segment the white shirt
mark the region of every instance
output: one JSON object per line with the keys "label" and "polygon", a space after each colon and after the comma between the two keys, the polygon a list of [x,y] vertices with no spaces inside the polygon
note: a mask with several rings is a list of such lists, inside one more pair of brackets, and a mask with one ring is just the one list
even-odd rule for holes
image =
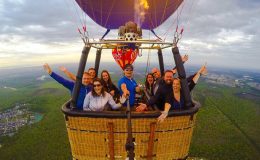
{"label": "white shirt", "polygon": [[93,97],[92,92],[89,92],[86,96],[84,100],[83,109],[83,110],[90,111],[103,111],[105,106],[107,103],[114,109],[120,108],[121,106],[120,104],[116,104],[114,100],[113,99],[113,98],[109,93],[105,92],[104,96],[100,95],[100,96]]}

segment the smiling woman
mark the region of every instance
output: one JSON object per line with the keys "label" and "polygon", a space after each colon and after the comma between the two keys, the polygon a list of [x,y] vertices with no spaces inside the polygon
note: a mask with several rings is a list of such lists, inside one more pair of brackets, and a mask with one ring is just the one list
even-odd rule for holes
{"label": "smiling woman", "polygon": [[89,93],[86,95],[83,106],[83,110],[90,111],[103,111],[109,107],[110,105],[112,108],[113,109],[117,109],[121,107],[121,105],[120,103],[116,104],[111,95],[104,90],[104,87],[102,81],[98,78],[97,78],[93,80],[93,90]]}

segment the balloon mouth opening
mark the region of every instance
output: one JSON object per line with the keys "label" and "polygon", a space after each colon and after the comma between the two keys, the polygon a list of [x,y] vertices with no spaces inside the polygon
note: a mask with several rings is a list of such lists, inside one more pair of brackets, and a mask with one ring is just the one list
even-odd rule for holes
{"label": "balloon mouth opening", "polygon": [[141,39],[142,37],[142,29],[134,22],[130,21],[126,23],[125,24],[124,26],[120,26],[118,30],[118,39],[125,39],[127,41],[136,41],[137,39]]}

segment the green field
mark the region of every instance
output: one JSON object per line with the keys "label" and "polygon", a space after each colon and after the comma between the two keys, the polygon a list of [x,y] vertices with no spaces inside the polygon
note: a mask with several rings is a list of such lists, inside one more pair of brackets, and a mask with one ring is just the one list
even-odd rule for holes
{"label": "green field", "polygon": [[198,114],[197,124],[192,142],[191,150],[190,151],[192,156],[204,157],[208,159],[257,159],[260,155],[260,139],[258,135],[260,134],[260,129],[259,125],[260,117],[259,118],[260,105],[254,102],[248,100],[240,99],[234,96],[238,89],[221,87],[214,88],[210,88],[204,84],[200,84],[195,90],[195,97],[201,100],[202,106]]}
{"label": "green field", "polygon": [[[190,157],[200,157],[204,159],[222,159],[227,160],[234,159],[258,159],[260,156],[260,128],[258,123],[260,120],[260,106],[256,101],[241,99],[235,96],[239,89],[223,87],[219,87],[213,88],[205,83],[200,83],[195,89],[194,94],[194,98],[200,101],[202,105],[197,117],[197,122],[190,150]],[[69,92],[60,85],[52,81],[45,81],[38,85],[34,85],[30,87],[18,87],[17,91],[7,90],[0,90],[1,109],[8,108],[18,102],[23,101],[31,104],[31,110],[39,112],[45,115],[41,121],[30,126],[23,127],[18,133],[12,137],[0,137],[0,143],[2,146],[0,149],[0,159],[10,160],[29,159],[33,160],[38,159],[71,159],[70,147],[67,136],[63,115],[60,110],[62,104],[69,99]]]}

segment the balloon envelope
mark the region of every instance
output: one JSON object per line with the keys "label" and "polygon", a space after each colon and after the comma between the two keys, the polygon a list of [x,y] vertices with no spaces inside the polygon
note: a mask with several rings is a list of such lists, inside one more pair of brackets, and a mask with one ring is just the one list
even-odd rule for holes
{"label": "balloon envelope", "polygon": [[125,22],[132,21],[136,22],[142,29],[147,29],[151,30],[159,26],[176,11],[183,1],[184,0],[75,0],[84,12],[92,19],[98,24],[108,29],[117,29],[121,26],[125,24]]}

